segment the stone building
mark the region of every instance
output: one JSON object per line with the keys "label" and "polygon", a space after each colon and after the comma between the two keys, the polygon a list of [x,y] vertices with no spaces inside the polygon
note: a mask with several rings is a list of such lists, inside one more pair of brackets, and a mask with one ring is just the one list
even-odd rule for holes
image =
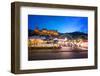
{"label": "stone building", "polygon": [[45,29],[40,30],[36,27],[33,32],[33,34],[39,35],[43,35],[54,36],[58,36],[60,34],[55,30],[48,30],[44,28]]}

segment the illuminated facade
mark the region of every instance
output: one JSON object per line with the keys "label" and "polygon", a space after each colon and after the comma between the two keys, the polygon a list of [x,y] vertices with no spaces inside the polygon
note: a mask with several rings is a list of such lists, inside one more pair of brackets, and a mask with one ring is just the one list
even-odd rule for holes
{"label": "illuminated facade", "polygon": [[33,32],[33,34],[42,35],[54,36],[58,36],[59,34],[57,31],[53,30],[49,30],[45,29],[39,30],[38,27],[36,27]]}

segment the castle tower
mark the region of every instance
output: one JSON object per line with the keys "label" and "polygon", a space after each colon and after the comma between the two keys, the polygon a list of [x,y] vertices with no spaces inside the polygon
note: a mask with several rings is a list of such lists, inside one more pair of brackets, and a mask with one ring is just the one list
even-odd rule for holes
{"label": "castle tower", "polygon": [[39,25],[35,25],[35,30],[34,28],[33,34],[40,34],[40,32],[38,26]]}
{"label": "castle tower", "polygon": [[38,30],[39,30],[38,25],[35,25],[35,29]]}

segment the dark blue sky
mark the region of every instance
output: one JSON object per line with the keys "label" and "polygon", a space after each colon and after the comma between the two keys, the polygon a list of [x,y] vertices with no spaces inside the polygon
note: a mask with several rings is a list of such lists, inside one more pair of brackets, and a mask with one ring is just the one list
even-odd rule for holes
{"label": "dark blue sky", "polygon": [[56,30],[61,33],[74,32],[78,31],[77,32],[79,31],[80,32],[88,33],[88,17],[82,17],[68,16],[58,16],[44,15],[28,15],[28,29],[30,29],[34,30],[35,26],[39,26],[38,27],[40,30],[44,28],[48,29],[49,30]]}

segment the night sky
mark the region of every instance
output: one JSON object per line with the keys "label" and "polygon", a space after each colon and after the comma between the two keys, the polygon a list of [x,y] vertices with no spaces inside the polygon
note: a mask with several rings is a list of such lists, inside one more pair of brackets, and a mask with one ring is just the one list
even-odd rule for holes
{"label": "night sky", "polygon": [[66,33],[75,32],[79,32],[88,33],[88,17],[79,17],[75,16],[77,17],[73,16],[58,16],[44,15],[28,15],[28,29],[34,30],[35,26],[39,26],[38,27],[40,30],[44,28],[48,29],[49,30],[56,30],[61,33]]}

